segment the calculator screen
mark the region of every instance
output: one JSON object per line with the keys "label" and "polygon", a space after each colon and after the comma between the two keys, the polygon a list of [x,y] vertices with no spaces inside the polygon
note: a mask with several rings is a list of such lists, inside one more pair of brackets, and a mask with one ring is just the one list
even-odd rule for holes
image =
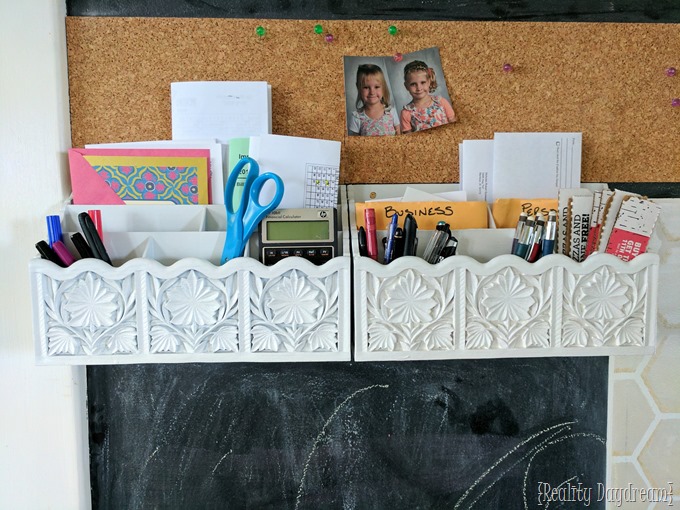
{"label": "calculator screen", "polygon": [[327,221],[269,221],[267,224],[267,241],[309,241],[328,240],[330,237],[330,223]]}

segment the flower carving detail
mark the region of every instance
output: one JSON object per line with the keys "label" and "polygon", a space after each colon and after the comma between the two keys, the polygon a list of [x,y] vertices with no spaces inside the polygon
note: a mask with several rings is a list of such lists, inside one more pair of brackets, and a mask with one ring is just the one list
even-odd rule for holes
{"label": "flower carving detail", "polygon": [[520,278],[510,272],[506,272],[497,276],[490,284],[482,289],[481,307],[487,318],[493,321],[519,321],[526,320],[531,316],[529,311],[536,302],[532,296],[533,292],[532,288],[528,287]]}
{"label": "flower carving detail", "polygon": [[647,292],[647,280],[644,272],[632,275],[619,273],[610,267],[604,266],[587,275],[569,275],[565,276],[564,303],[564,322],[562,328],[562,345],[572,347],[631,346],[643,346],[646,342],[646,329],[645,312]]}
{"label": "flower carving detail", "polygon": [[216,323],[217,317],[217,312],[220,307],[218,291],[210,286],[207,280],[197,278],[195,271],[190,271],[187,277],[183,278],[167,292],[167,300],[164,305],[170,313],[173,324],[185,326],[194,324],[202,326]]}
{"label": "flower carving detail", "polygon": [[274,321],[278,323],[297,324],[310,323],[316,321],[316,312],[320,305],[318,299],[320,294],[318,289],[311,285],[307,279],[299,277],[296,271],[291,276],[283,277],[270,288],[266,305],[272,310]]}
{"label": "flower carving detail", "polygon": [[453,316],[455,287],[453,273],[439,277],[425,276],[410,268],[396,275],[382,278],[370,275],[366,280],[365,292],[367,301],[366,328],[366,346],[369,351],[430,351],[454,349],[454,333]]}
{"label": "flower carving detail", "polygon": [[429,322],[433,320],[433,308],[438,304],[434,298],[435,290],[429,286],[421,276],[416,275],[414,271],[410,270],[403,276],[396,279],[385,288],[386,297],[384,305],[388,319],[396,323]]}
{"label": "flower carving detail", "polygon": [[615,319],[623,317],[625,314],[624,308],[628,302],[627,293],[627,289],[624,285],[620,283],[612,273],[607,271],[598,273],[587,283],[580,287],[580,292],[579,301],[583,313],[583,317],[589,319]]}
{"label": "flower carving detail", "polygon": [[147,300],[150,323],[150,353],[173,353],[238,352],[238,295],[235,276],[231,275],[224,278],[210,278],[196,270],[190,270],[177,277],[162,280],[152,276],[148,276]]}
{"label": "flower carving detail", "polygon": [[130,275],[119,279],[108,279],[92,271],[88,271],[68,280],[59,281],[43,275],[41,282],[45,315],[45,333],[47,340],[47,354],[51,356],[117,354],[137,353],[138,347],[134,277]]}
{"label": "flower carving detail", "polygon": [[323,351],[330,352],[338,350],[339,296],[339,274],[320,277],[314,277],[294,269],[273,278],[268,279],[253,273],[249,278],[251,339],[251,351],[256,352],[298,352],[302,351],[311,352]]}
{"label": "flower carving detail", "polygon": [[535,275],[528,275],[513,267],[503,267],[497,272],[488,276],[471,273],[467,277],[466,300],[466,339],[465,344],[468,349],[494,349],[542,347],[549,347],[551,343],[550,334],[550,308],[553,285],[552,271],[548,271]]}
{"label": "flower carving detail", "polygon": [[112,326],[115,321],[115,314],[119,306],[116,300],[116,295],[102,283],[101,278],[94,278],[92,274],[88,272],[85,278],[79,280],[63,294],[63,309],[68,313],[68,321],[72,326],[94,328]]}

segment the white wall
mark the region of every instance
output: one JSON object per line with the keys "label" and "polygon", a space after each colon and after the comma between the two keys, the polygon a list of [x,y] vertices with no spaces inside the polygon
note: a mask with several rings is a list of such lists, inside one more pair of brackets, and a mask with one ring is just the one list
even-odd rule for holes
{"label": "white wall", "polygon": [[57,212],[68,191],[65,151],[70,147],[70,136],[65,38],[65,5],[53,0],[0,0],[0,196],[0,282],[0,481],[0,509],[89,508],[84,368],[40,367],[34,365],[30,296],[27,261],[36,255],[34,243],[46,237],[44,215]]}

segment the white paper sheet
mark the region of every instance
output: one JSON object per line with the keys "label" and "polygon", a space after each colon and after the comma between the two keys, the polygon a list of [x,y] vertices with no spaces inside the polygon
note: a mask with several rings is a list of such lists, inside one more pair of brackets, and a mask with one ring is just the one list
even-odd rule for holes
{"label": "white paper sheet", "polygon": [[463,161],[463,158],[464,146],[462,142],[458,144],[459,154],[459,184],[461,189],[465,189],[464,188]]}
{"label": "white paper sheet", "polygon": [[467,194],[463,191],[453,191],[433,194],[411,187],[407,187],[400,201],[407,202],[442,201],[462,202],[467,200]]}
{"label": "white paper sheet", "polygon": [[559,188],[578,188],[581,184],[581,151],[582,137],[581,133],[496,133],[494,137],[493,170],[493,198],[557,198]]}
{"label": "white paper sheet", "polygon": [[265,82],[213,81],[215,82],[176,82],[171,84],[172,130],[172,140],[184,140],[214,138],[225,144],[230,138],[245,137],[271,133],[271,87]]}
{"label": "white paper sheet", "polygon": [[466,192],[469,200],[474,201],[485,201],[491,205],[494,199],[493,192],[493,166],[494,140],[464,140],[462,144],[463,148],[461,158],[461,189]]}
{"label": "white paper sheet", "polygon": [[[267,172],[274,172],[282,178],[285,188],[284,196],[279,208],[326,207],[336,207],[338,199],[340,156],[341,143],[336,141],[274,135],[265,135],[258,137],[250,137],[250,156],[257,161],[260,167],[260,174]],[[264,186],[260,199],[261,204],[269,203],[274,195],[274,184],[269,182]]]}
{"label": "white paper sheet", "polygon": [[148,141],[114,143],[96,144],[87,144],[84,148],[108,148],[121,149],[126,148],[135,149],[155,149],[172,148],[195,149],[206,149],[210,151],[210,176],[211,196],[213,204],[224,204],[224,187],[228,173],[225,168],[226,158],[226,150],[225,145],[219,143],[214,139],[208,139],[206,140],[170,140]]}

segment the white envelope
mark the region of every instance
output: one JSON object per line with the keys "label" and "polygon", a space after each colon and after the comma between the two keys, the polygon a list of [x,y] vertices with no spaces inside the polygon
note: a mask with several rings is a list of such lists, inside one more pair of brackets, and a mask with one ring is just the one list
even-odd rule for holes
{"label": "white envelope", "polygon": [[557,198],[559,188],[577,188],[581,186],[581,155],[582,137],[581,133],[498,133],[494,134],[493,173],[493,198]]}
{"label": "white envelope", "polygon": [[494,200],[493,189],[493,166],[494,140],[464,140],[462,144],[461,159],[461,189],[465,191],[470,201],[487,201],[487,203],[492,204]]}

